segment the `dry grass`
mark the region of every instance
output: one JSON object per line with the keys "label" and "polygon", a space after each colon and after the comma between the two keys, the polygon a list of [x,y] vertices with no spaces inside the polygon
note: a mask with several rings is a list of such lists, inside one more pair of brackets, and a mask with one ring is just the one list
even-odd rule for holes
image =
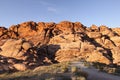
{"label": "dry grass", "polygon": [[105,72],[107,73],[116,75],[120,76],[120,66],[116,65],[112,65],[111,67],[111,65],[107,65],[103,63],[95,62],[90,62],[84,61],[84,65],[88,67],[94,66],[92,67],[94,67],[100,71]]}
{"label": "dry grass", "polygon": [[0,79],[4,80],[2,79],[9,79],[7,80],[11,79],[24,78],[34,77],[38,77],[43,74],[45,73],[49,73],[54,74],[52,73],[62,72],[60,71],[63,65],[67,67],[69,64],[68,62],[64,62],[64,63],[55,64],[48,66],[42,66],[38,67],[33,70],[28,70],[20,72],[22,71],[19,72],[9,73],[0,74]]}
{"label": "dry grass", "polygon": [[62,62],[64,63],[60,63],[47,66],[42,66],[38,67],[33,70],[28,70],[20,72],[8,73],[0,74],[0,80],[73,80],[71,79],[72,73],[70,69],[72,69],[68,66],[70,65],[69,62]]}
{"label": "dry grass", "polygon": [[114,65],[110,66],[112,65],[108,65],[101,63],[95,62],[91,64],[93,65],[93,66],[101,71],[111,74],[117,75],[120,76],[120,66]]}

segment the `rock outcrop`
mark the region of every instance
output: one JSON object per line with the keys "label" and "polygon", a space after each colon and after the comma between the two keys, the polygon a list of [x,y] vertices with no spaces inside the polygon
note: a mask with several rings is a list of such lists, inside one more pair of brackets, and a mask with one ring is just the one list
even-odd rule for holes
{"label": "rock outcrop", "polygon": [[10,39],[6,41],[2,47],[1,45],[1,50],[0,55],[8,57],[16,58],[17,59],[21,59],[21,60],[25,58],[26,56],[30,56],[31,55],[26,52],[31,48],[32,48],[31,44],[27,42],[26,42],[23,40],[22,39],[18,40],[12,39]]}
{"label": "rock outcrop", "polygon": [[[120,54],[119,50],[120,48],[120,29],[118,28],[109,28],[103,25],[99,27],[95,26],[97,25],[92,25],[91,27],[87,27],[82,24],[79,22],[77,22],[63,21],[57,24],[53,22],[46,22],[48,23],[42,22],[38,22],[38,23],[32,21],[26,22],[16,25],[12,25],[9,29],[2,27],[0,27],[0,65],[1,65],[0,69],[5,66],[11,66],[7,68],[8,67],[2,68],[5,70],[9,69],[26,70],[26,68],[30,68],[32,66],[37,66],[50,63],[49,64],[56,62],[69,61],[75,58],[85,59],[86,60],[92,62],[98,62],[108,64],[115,64],[120,65],[120,58],[119,60]],[[16,68],[15,64],[19,64]],[[6,65],[3,64],[5,63]]]}

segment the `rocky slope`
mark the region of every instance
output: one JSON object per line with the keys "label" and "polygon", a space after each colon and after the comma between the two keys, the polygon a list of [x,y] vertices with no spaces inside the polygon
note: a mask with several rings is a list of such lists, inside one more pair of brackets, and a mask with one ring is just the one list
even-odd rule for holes
{"label": "rocky slope", "polygon": [[46,64],[50,64],[56,62],[70,61],[71,60],[77,58],[84,59],[91,62],[98,62],[108,64],[115,64],[120,65],[120,38],[120,28],[109,28],[103,25],[98,27],[95,25],[90,26],[92,27],[87,27],[82,24],[79,22],[75,22],[63,21],[57,24],[53,22],[46,23],[44,22],[38,22],[38,23],[31,21],[27,22],[25,22],[20,24],[14,25],[13,25],[9,28],[0,27],[0,71],[9,70],[24,70],[28,68],[34,68],[34,67]]}

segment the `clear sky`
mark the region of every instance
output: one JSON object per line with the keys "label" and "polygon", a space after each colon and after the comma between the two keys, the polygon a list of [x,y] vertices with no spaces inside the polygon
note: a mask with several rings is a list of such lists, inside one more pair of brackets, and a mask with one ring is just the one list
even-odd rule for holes
{"label": "clear sky", "polygon": [[103,24],[109,27],[120,27],[120,0],[0,0],[0,26],[3,26],[8,27],[14,24],[17,24],[22,22],[29,21],[42,22],[40,21],[47,22],[55,22],[57,23],[64,20],[75,22],[78,21],[89,27],[90,26],[93,24],[97,25],[98,26],[103,25]]}

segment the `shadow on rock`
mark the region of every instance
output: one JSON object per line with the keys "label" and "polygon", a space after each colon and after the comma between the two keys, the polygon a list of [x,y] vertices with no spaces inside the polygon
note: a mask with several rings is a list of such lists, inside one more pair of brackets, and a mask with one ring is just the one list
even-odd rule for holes
{"label": "shadow on rock", "polygon": [[45,45],[39,46],[41,47],[37,49],[38,58],[44,62],[42,63],[56,63],[57,61],[55,59],[55,53],[60,49],[60,45],[55,45],[51,44],[49,45]]}

